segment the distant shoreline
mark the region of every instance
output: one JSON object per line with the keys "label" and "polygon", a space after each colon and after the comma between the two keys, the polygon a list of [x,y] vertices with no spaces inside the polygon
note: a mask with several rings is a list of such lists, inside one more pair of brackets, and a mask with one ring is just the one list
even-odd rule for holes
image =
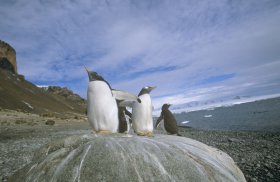
{"label": "distant shoreline", "polygon": [[201,130],[209,131],[224,132],[246,132],[261,133],[280,133],[280,130],[242,130],[238,129],[240,130],[227,129],[223,129],[207,128],[196,128],[189,126],[178,126],[179,128],[186,129]]}

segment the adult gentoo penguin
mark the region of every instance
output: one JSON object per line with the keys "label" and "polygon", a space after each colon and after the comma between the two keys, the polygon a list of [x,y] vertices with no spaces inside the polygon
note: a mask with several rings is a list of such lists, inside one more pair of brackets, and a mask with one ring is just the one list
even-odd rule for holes
{"label": "adult gentoo penguin", "polygon": [[113,90],[107,81],[101,76],[97,73],[93,71],[89,71],[89,70],[85,68],[88,73],[89,79],[88,89],[87,94],[87,111],[88,119],[90,124],[97,133],[117,133],[119,126],[118,111],[118,107],[115,99],[122,100],[131,100],[137,102],[141,102],[139,98],[136,96],[127,92],[121,91]]}
{"label": "adult gentoo penguin", "polygon": [[166,131],[170,134],[177,134],[178,136],[182,136],[178,133],[178,129],[176,120],[173,115],[169,109],[169,107],[172,105],[170,104],[164,104],[162,107],[162,111],[160,116],[157,120],[155,126],[156,127],[158,127],[161,121],[163,120],[164,122],[164,127]]}
{"label": "adult gentoo penguin", "polygon": [[152,136],[153,134],[153,123],[152,112],[153,108],[151,98],[149,94],[152,90],[156,88],[157,87],[152,87],[148,86],[143,88],[142,89],[138,96],[141,100],[141,103],[137,102],[134,102],[132,106],[132,126],[136,134],[140,135],[141,136]]}

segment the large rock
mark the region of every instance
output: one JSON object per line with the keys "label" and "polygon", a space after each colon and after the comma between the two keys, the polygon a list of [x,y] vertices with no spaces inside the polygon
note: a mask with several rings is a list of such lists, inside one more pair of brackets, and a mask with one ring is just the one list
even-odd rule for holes
{"label": "large rock", "polygon": [[240,182],[245,181],[244,175],[227,154],[217,149],[208,146],[200,142],[188,138],[164,135],[157,135],[152,138],[116,134],[112,135],[99,135],[90,134],[86,135],[74,136],[47,144],[38,151],[34,157],[32,162],[12,176],[10,181],[108,181],[188,181],[193,182],[197,181],[201,182],[214,181],[219,181],[223,182],[232,181],[236,181]]}
{"label": "large rock", "polygon": [[1,40],[0,41],[0,68],[9,70],[10,71],[14,73],[17,73],[17,67],[16,56],[16,52],[14,48],[7,43]]}

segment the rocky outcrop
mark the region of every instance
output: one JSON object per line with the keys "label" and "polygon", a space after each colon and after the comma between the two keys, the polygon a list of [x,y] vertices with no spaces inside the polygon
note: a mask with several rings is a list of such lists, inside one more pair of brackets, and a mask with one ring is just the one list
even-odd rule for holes
{"label": "rocky outcrop", "polygon": [[18,73],[17,70],[16,53],[15,49],[7,43],[3,41],[0,40],[0,68],[5,69],[17,74]]}
{"label": "rocky outcrop", "polygon": [[157,135],[152,138],[116,134],[112,135],[102,135],[87,134],[83,135],[72,136],[61,140],[49,143],[40,149],[33,158],[32,162],[14,174],[9,181],[192,181],[236,181],[241,182],[245,181],[244,175],[227,154],[215,148],[210,147],[197,141],[188,138],[166,135]]}
{"label": "rocky outcrop", "polygon": [[52,86],[48,86],[45,90],[54,94],[59,95],[73,101],[76,101],[85,103],[85,100],[82,98],[77,94],[73,93],[74,92],[70,90],[66,87]]}

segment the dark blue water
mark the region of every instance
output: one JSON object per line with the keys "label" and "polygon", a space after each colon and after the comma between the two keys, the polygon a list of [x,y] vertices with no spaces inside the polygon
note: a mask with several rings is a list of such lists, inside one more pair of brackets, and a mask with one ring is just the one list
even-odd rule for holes
{"label": "dark blue water", "polygon": [[[207,110],[195,111],[187,113],[185,112],[178,114],[174,114],[179,126],[180,125],[185,126],[189,126],[194,128],[211,129],[223,130],[244,131],[265,131],[280,132],[280,98],[274,98],[270,99],[248,103],[245,103],[228,107],[220,107],[213,110]],[[179,124],[183,121],[190,121],[185,124]]]}

